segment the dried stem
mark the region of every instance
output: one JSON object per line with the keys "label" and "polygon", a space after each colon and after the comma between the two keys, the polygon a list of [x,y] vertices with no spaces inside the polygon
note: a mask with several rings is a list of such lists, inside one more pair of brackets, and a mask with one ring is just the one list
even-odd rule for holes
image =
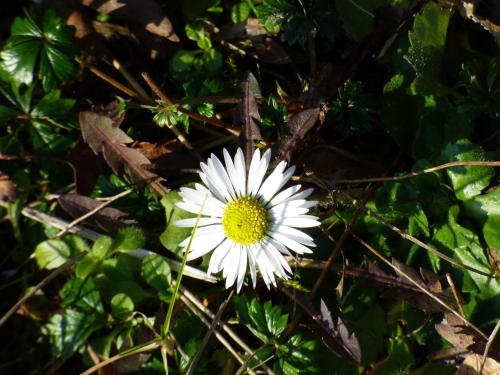
{"label": "dried stem", "polygon": [[200,359],[205,347],[208,344],[209,340],[218,324],[222,315],[226,308],[234,293],[232,289],[225,301],[221,304],[217,313],[214,318],[199,347],[196,354],[191,363],[188,370],[187,375],[191,375],[196,367],[197,364]]}
{"label": "dried stem", "polygon": [[462,166],[485,166],[496,167],[500,166],[500,161],[459,161],[455,162],[451,162],[440,165],[400,176],[388,177],[369,178],[355,179],[347,179],[333,180],[331,185],[344,184],[369,183],[376,182],[399,181],[415,177],[421,175],[434,172],[445,169],[453,167]]}
{"label": "dried stem", "polygon": [[482,361],[479,373],[479,375],[482,375],[486,360],[490,349],[500,329],[500,319],[499,319],[493,330],[487,340],[482,358]]}

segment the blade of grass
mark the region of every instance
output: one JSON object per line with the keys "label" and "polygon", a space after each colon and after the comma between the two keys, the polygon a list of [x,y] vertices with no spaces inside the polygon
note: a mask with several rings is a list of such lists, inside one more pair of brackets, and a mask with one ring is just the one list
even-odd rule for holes
{"label": "blade of grass", "polygon": [[129,349],[124,351],[97,364],[83,372],[79,375],[89,375],[97,371],[103,367],[124,358],[137,354],[145,352],[151,351],[161,346],[161,339],[155,339],[142,344],[141,344]]}
{"label": "blade of grass", "polygon": [[171,320],[175,303],[178,296],[184,270],[190,250],[205,204],[208,197],[208,193],[207,192],[201,205],[200,211],[197,216],[195,224],[191,233],[190,239],[184,253],[182,260],[181,266],[176,279],[175,283],[174,290],[163,326],[161,334],[162,338],[162,346],[161,351],[165,369],[165,374],[168,375],[168,369],[166,351],[166,341],[170,327]]}

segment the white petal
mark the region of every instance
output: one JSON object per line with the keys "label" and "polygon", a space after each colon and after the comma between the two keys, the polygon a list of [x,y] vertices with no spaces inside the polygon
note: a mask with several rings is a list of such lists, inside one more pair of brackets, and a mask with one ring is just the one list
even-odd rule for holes
{"label": "white petal", "polygon": [[240,185],[238,182],[238,173],[236,172],[234,164],[232,159],[229,153],[225,148],[223,151],[223,153],[227,172],[236,195],[241,197],[242,193],[240,190]]}
{"label": "white petal", "polygon": [[264,249],[260,246],[256,248],[254,253],[255,257],[255,263],[265,283],[267,288],[269,289],[270,285],[270,278],[269,278],[267,269],[266,262],[261,262],[262,256],[263,251],[264,253]]}
{"label": "white petal", "polygon": [[216,273],[220,272],[222,263],[225,257],[227,256],[231,249],[231,242],[227,239],[225,239],[214,251],[210,259],[208,268],[207,273],[209,275],[212,273]]}
{"label": "white petal", "polygon": [[318,201],[312,201],[314,200],[308,201],[306,200],[301,206],[301,207],[311,209],[309,208],[315,207],[318,203]]}
{"label": "white petal", "polygon": [[[200,217],[198,224],[198,227],[200,227],[212,224],[220,224],[223,220],[220,218],[204,217]],[[198,218],[187,218],[189,219],[184,219],[176,221],[174,225],[178,227],[194,227],[196,223],[197,219]]]}
{"label": "white petal", "polygon": [[273,265],[274,272],[284,279],[288,278],[285,270],[292,274],[292,271],[290,267],[283,257],[274,246],[269,242],[267,246],[268,257]]}
{"label": "white petal", "polygon": [[237,292],[238,294],[241,288],[245,277],[247,264],[247,256],[246,252],[244,248],[241,249],[240,261],[238,269],[237,282]]}
{"label": "white petal", "polygon": [[250,270],[252,282],[254,289],[256,286],[256,267],[255,263],[256,263],[253,246],[247,248],[248,262]]}
{"label": "white petal", "polygon": [[234,158],[234,164],[236,175],[236,183],[238,187],[238,191],[240,192],[240,196],[246,195],[246,169],[244,156],[242,151],[239,147]]}
{"label": "white petal", "polygon": [[271,233],[271,236],[276,240],[280,242],[285,246],[291,250],[299,254],[310,253],[313,251],[298,242],[293,240],[286,236],[284,236],[278,233]]}
{"label": "white petal", "polygon": [[270,175],[266,179],[263,183],[258,192],[258,195],[262,197],[265,203],[266,202],[270,201],[275,194],[279,188],[281,181],[283,177],[283,172],[286,166],[286,162],[282,161],[278,165]]}
{"label": "white petal", "polygon": [[289,238],[293,240],[308,246],[314,247],[316,246],[312,237],[301,231],[291,227],[283,225],[275,225],[271,230],[272,232],[276,232]]}
{"label": "white petal", "polygon": [[281,243],[273,238],[269,238],[269,240],[275,247],[279,252],[288,256],[293,256],[287,248]]}
{"label": "white petal", "polygon": [[[200,243],[196,247],[192,245],[190,249],[190,251],[187,258],[187,262],[198,258],[203,256],[211,251],[216,247],[224,240],[224,236],[220,237],[213,237],[209,240],[204,241]],[[194,240],[193,243],[194,245]]]}
{"label": "white petal", "polygon": [[310,209],[300,207],[306,201],[302,200],[297,200],[295,201],[285,202],[277,205],[271,208],[271,212],[275,219],[286,217],[296,216],[306,214]]}
{"label": "white petal", "polygon": [[227,188],[224,184],[219,175],[219,171],[218,171],[213,167],[212,160],[208,159],[209,165],[202,163],[200,165],[205,177],[207,183],[209,188],[215,195],[224,197],[220,200],[225,201],[231,200],[231,196]]}
{"label": "white petal", "polygon": [[282,191],[278,194],[271,200],[270,205],[273,206],[277,205],[281,203],[288,198],[299,191],[301,187],[300,183],[299,185],[295,185],[288,188]]}
{"label": "white petal", "polygon": [[241,259],[244,255],[246,258],[246,254],[242,254],[241,247],[242,246],[237,246],[237,247],[233,249],[233,254],[234,252],[230,266],[225,268],[229,268],[228,272],[227,273],[225,285],[226,289],[232,286],[236,280],[236,278],[238,274],[239,269],[239,265],[241,261]]}
{"label": "white petal", "polygon": [[205,206],[202,212],[201,207],[201,206],[196,204],[191,201],[181,201],[183,202],[178,202],[177,201],[176,206],[186,211],[196,214],[200,214],[206,216],[220,217],[223,215],[217,209],[217,211],[209,208]]}
{"label": "white petal", "polygon": [[313,188],[309,188],[309,189],[304,190],[286,199],[285,201],[290,201],[300,199],[304,199],[308,197],[312,193],[314,189]]}
{"label": "white petal", "polygon": [[190,201],[194,203],[199,206],[203,205],[208,208],[215,211],[219,212],[222,214],[225,208],[225,204],[213,196],[212,193],[207,190],[205,191],[201,191],[189,188],[183,187],[179,190],[179,195],[186,201]]}
{"label": "white petal", "polygon": [[276,222],[277,225],[284,225],[294,227],[303,228],[314,227],[320,225],[320,221],[319,223],[317,216],[307,215],[297,215],[299,216],[290,217],[286,217],[277,221]]}
{"label": "white petal", "polygon": [[261,186],[264,176],[269,166],[271,158],[271,151],[269,148],[264,154],[262,158],[258,160],[253,159],[250,167],[248,181],[248,191],[247,189],[249,195],[257,195],[258,191]]}
{"label": "white petal", "polygon": [[230,179],[225,168],[218,158],[212,153],[212,157],[208,161],[208,165],[212,167],[212,169],[217,175],[219,184],[222,184],[222,186],[229,194],[230,198],[234,199],[236,196]]}

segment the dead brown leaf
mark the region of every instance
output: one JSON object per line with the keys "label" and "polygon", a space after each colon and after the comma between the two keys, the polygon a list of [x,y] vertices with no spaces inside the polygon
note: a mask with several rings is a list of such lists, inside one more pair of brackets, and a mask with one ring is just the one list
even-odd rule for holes
{"label": "dead brown leaf", "polygon": [[[444,322],[440,324],[436,324],[435,327],[438,334],[453,345],[458,350],[462,352],[470,352],[482,355],[483,352],[486,345],[486,339],[482,337],[474,330],[468,326],[461,320],[453,314],[446,314]],[[490,356],[496,360],[500,360],[500,345],[493,343],[490,349]]]}
{"label": "dead brown leaf", "polygon": [[483,360],[483,356],[476,354],[472,354],[467,356],[458,370],[454,375],[496,375],[500,374],[500,362],[488,357],[485,358],[485,362],[481,373],[481,368]]}
{"label": "dead brown leaf", "polygon": [[142,25],[146,31],[173,42],[179,42],[179,38],[173,29],[171,22],[164,13],[161,7],[154,0],[81,0],[81,3],[86,6],[91,7],[101,13],[107,14],[115,19],[123,21],[127,23],[134,23]]}
{"label": "dead brown leaf", "polygon": [[9,202],[13,202],[16,198],[17,196],[16,185],[10,180],[9,176],[0,171],[0,200]]}
{"label": "dead brown leaf", "polygon": [[[128,215],[124,212],[114,208],[108,207],[104,207],[83,222],[85,223],[102,228],[109,232],[114,232],[116,228],[126,227],[132,225],[137,225],[136,221],[131,219],[127,219]],[[58,202],[65,211],[74,218],[78,218],[86,214],[101,205],[102,202],[89,197],[77,194],[64,194],[59,197]]]}
{"label": "dead brown leaf", "polygon": [[126,133],[119,128],[114,126],[113,121],[110,117],[104,116],[94,112],[87,111],[85,112],[80,112],[79,121],[82,133],[84,139],[96,154],[102,154],[107,163],[115,173],[119,173],[124,165],[125,166],[134,182],[145,183],[158,195],[162,196],[166,193],[166,189],[158,182],[158,176],[144,169],[143,165],[150,165],[151,163],[143,154],[136,150],[127,146],[134,141]]}

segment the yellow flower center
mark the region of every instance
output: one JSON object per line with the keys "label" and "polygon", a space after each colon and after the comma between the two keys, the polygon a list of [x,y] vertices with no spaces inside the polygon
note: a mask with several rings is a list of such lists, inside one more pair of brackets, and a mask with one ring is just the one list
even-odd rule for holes
{"label": "yellow flower center", "polygon": [[226,236],[238,244],[243,245],[249,245],[257,242],[263,239],[269,227],[270,222],[267,210],[259,201],[251,197],[242,197],[230,202],[225,209],[223,216],[222,223]]}

